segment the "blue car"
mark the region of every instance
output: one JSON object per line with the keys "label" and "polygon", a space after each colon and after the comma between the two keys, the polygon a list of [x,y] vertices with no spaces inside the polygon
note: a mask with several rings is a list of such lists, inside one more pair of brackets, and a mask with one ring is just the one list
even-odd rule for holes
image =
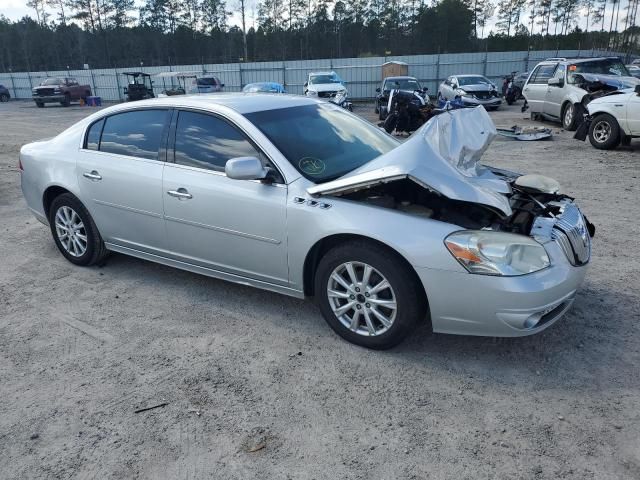
{"label": "blue car", "polygon": [[246,93],[256,93],[260,92],[265,93],[286,93],[284,86],[282,84],[275,82],[259,82],[245,85],[242,91]]}

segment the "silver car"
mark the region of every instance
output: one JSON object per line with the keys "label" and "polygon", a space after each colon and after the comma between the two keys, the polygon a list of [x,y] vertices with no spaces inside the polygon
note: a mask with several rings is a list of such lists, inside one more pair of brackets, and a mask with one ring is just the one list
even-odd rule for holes
{"label": "silver car", "polygon": [[356,344],[379,349],[391,347],[410,334],[418,323],[426,320],[433,331],[468,335],[521,336],[539,332],[555,322],[571,305],[589,263],[592,228],[571,198],[559,192],[558,183],[546,177],[517,174],[481,165],[478,161],[497,131],[483,108],[462,109],[436,116],[402,144],[364,120],[331,103],[297,96],[225,94],[213,97],[187,96],[149,100],[113,106],[91,115],[54,138],[25,145],[20,152],[21,187],[30,210],[49,227],[60,253],[76,265],[88,266],[102,261],[110,250],[202,274],[298,297],[314,297],[329,325],[341,336]]}
{"label": "silver car", "polygon": [[502,104],[502,100],[495,84],[485,77],[481,75],[455,75],[449,77],[440,84],[438,91],[438,100],[451,101],[458,98],[465,106],[476,106],[481,105],[490,110],[495,110]]}

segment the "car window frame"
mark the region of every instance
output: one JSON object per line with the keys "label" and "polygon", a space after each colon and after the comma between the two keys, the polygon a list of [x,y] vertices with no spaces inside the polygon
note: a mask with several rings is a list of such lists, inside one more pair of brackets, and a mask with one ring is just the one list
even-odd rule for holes
{"label": "car window frame", "polygon": [[[538,64],[532,72],[527,83],[529,85],[548,85],[547,81],[554,76],[558,66],[559,62],[555,63]],[[538,73],[542,68],[547,66],[553,66],[553,70],[548,78],[543,82],[536,82]]]}
{"label": "car window frame", "polygon": [[[145,107],[133,108],[121,111],[114,112],[96,119],[89,124],[85,129],[82,142],[80,148],[81,151],[91,152],[97,154],[106,155],[151,162],[165,162],[166,154],[165,150],[166,146],[166,139],[169,129],[172,116],[172,107],[160,107],[152,106],[150,107]],[[130,155],[101,151],[100,147],[105,126],[108,118],[116,115],[148,110],[161,110],[166,111],[165,122],[161,135],[158,151],[158,155],[156,159],[147,158]],[[88,135],[92,126],[100,121],[104,121],[100,134],[98,145],[98,150],[92,150],[87,148]]]}
{"label": "car window frame", "polygon": [[[264,157],[276,173],[275,177],[270,185],[277,186],[286,186],[287,182],[286,178],[281,169],[269,154],[258,143],[247,130],[232,119],[220,113],[194,107],[185,107],[173,107],[170,124],[167,132],[165,148],[165,162],[177,167],[195,170],[221,176],[227,177],[226,172],[218,170],[204,168],[195,166],[179,164],[175,162],[175,143],[177,131],[177,123],[180,111],[197,113],[214,117],[229,124],[232,127],[237,129],[243,135],[256,151]],[[265,183],[260,180],[248,180],[251,181]]]}

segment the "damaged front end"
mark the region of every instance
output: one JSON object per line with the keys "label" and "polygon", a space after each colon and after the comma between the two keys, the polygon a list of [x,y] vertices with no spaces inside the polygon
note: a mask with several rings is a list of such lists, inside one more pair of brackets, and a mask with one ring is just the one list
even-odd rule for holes
{"label": "damaged front end", "polygon": [[523,175],[483,165],[478,161],[496,134],[495,126],[484,109],[480,107],[445,112],[431,120],[402,145],[337,180],[308,188],[309,195],[331,195],[412,215],[457,225],[467,230],[503,232],[524,235],[542,244],[553,241],[559,244],[572,265],[582,265],[588,262],[590,255],[590,240],[595,230],[582,214],[571,197],[561,193],[559,184],[553,180],[539,175]]}

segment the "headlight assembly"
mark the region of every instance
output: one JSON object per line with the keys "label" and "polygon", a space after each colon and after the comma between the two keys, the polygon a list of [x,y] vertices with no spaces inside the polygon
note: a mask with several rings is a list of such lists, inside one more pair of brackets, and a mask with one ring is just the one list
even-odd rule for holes
{"label": "headlight assembly", "polygon": [[550,260],[543,246],[531,238],[526,236],[508,233],[489,231],[460,231],[450,234],[445,240],[445,245],[452,255],[471,273],[477,274],[507,276],[516,276],[534,272],[550,266]]}
{"label": "headlight assembly", "polygon": [[317,91],[313,90],[308,90],[307,93],[308,96],[316,96],[318,95]]}

